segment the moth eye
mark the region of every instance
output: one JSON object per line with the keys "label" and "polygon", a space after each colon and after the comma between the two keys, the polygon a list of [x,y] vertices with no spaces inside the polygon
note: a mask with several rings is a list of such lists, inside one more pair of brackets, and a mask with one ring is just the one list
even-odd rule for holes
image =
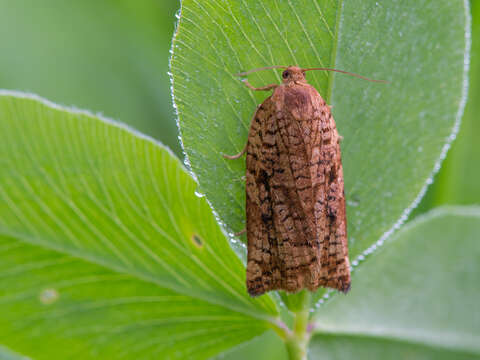
{"label": "moth eye", "polygon": [[282,73],[282,77],[285,79],[288,78],[290,73],[288,72],[290,71],[285,70],[287,71],[285,71]]}

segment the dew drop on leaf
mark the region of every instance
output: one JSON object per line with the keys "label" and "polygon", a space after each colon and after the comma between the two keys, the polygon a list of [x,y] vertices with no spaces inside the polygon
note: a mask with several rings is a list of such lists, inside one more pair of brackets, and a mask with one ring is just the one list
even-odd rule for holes
{"label": "dew drop on leaf", "polygon": [[50,305],[57,301],[59,297],[59,294],[56,289],[49,288],[51,289],[46,289],[42,290],[39,296],[40,301],[44,304],[46,305]]}

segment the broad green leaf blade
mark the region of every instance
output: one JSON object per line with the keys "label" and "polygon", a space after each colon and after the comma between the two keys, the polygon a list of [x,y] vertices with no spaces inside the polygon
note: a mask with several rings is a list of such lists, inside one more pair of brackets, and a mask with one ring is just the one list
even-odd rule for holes
{"label": "broad green leaf blade", "polygon": [[[58,280],[65,261],[75,263],[69,275],[73,277],[82,269],[86,270],[84,276],[93,278],[102,271],[128,277],[130,286],[121,287],[131,298],[136,292],[135,281],[145,288],[145,296],[178,296],[186,299],[185,309],[179,311],[178,317],[184,317],[192,332],[209,332],[208,314],[216,313],[221,318],[238,317],[245,326],[238,326],[238,342],[243,342],[241,333],[253,337],[274,321],[278,311],[270,297],[251,299],[246,292],[244,266],[230,247],[205,200],[194,195],[196,184],[173,155],[162,146],[119,125],[105,121],[84,112],[68,110],[26,95],[3,92],[0,97],[0,132],[4,136],[0,146],[0,233],[5,239],[4,251],[0,252],[0,264],[7,264],[0,273],[2,297],[9,309],[2,306],[9,318],[0,329],[0,340],[15,329],[16,337],[24,337],[11,348],[27,355],[38,355],[22,351],[29,337],[29,331],[34,331],[38,342],[57,344],[59,338],[49,333],[54,322],[42,323],[43,306],[38,300],[40,290],[68,280],[68,276]],[[94,304],[97,300],[94,295],[112,287],[110,295],[115,298],[114,284],[94,282],[78,295],[85,295],[85,301]],[[205,352],[199,351],[198,358],[204,358],[206,353],[218,352],[232,343],[197,341],[193,337],[191,346],[205,346]],[[84,349],[86,356],[92,356],[103,347],[102,338],[89,338],[92,343]],[[165,321],[176,325],[178,336],[184,331],[183,324],[175,322],[175,312],[165,316]],[[189,322],[189,314],[206,315],[208,319]],[[96,322],[86,322],[82,327],[87,333],[98,326]],[[100,324],[114,331],[115,325],[106,317]],[[25,311],[37,320],[25,328],[21,325],[31,317]],[[136,310],[124,316],[135,324]],[[175,302],[165,302],[162,308],[175,308]],[[64,304],[74,312],[75,301]],[[179,341],[173,348],[172,354],[183,346]],[[77,320],[67,317],[62,326]],[[25,247],[19,256],[15,251],[16,247]],[[97,342],[97,350],[87,350]],[[20,295],[25,293],[31,294],[24,300]],[[153,329],[148,341],[156,337]],[[40,277],[38,286],[31,280]],[[80,350],[72,346],[72,354]]]}
{"label": "broad green leaf blade", "polygon": [[389,240],[389,245],[378,251],[370,260],[353,273],[354,285],[348,296],[336,296],[317,311],[315,321],[317,334],[312,341],[311,359],[370,359],[375,358],[408,359],[463,359],[480,358],[480,293],[477,288],[480,275],[480,241],[480,207],[460,207],[435,210],[411,223]]}
{"label": "broad green leaf blade", "polygon": [[[265,93],[251,93],[234,73],[268,65],[283,65],[296,64],[329,66],[333,57],[335,30],[337,19],[337,1],[313,2],[309,0],[295,1],[227,2],[186,0],[182,2],[181,16],[173,42],[172,69],[173,93],[178,112],[181,138],[192,169],[199,180],[201,188],[230,230],[235,233],[245,227],[245,184],[242,178],[245,172],[245,159],[226,161],[221,155],[239,153],[247,141],[247,133],[252,115],[257,105],[266,97]],[[277,71],[265,71],[251,75],[252,83],[259,86],[282,81]],[[325,95],[328,85],[328,73],[311,74],[312,83]]]}
{"label": "broad green leaf blade", "polygon": [[245,344],[240,345],[227,352],[221,354],[213,359],[218,360],[243,360],[247,359],[264,360],[288,360],[288,355],[283,340],[272,331],[268,331]]}
{"label": "broad green leaf blade", "polygon": [[378,68],[381,77],[391,82],[384,86],[364,86],[363,82],[337,76],[333,89],[334,114],[338,120],[339,130],[346,139],[342,145],[344,164],[346,195],[350,205],[347,210],[349,233],[349,251],[353,258],[384,233],[392,228],[392,224],[400,225],[422,195],[426,184],[431,183],[432,171],[437,171],[440,165],[439,157],[443,157],[458,128],[465,104],[469,55],[470,18],[468,1],[416,1],[384,2],[355,0],[345,2],[344,6],[336,66],[358,72],[374,73]]}
{"label": "broad green leaf blade", "polygon": [[34,246],[13,238],[0,237],[0,248],[2,252],[0,264],[1,287],[0,296],[1,313],[0,322],[0,338],[2,342],[27,354],[34,359],[68,359],[78,356],[83,359],[146,359],[159,358],[182,359],[203,359],[250,339],[252,335],[266,331],[266,324],[241,313],[228,311],[222,307],[154,285],[129,274],[121,274],[68,255]]}
{"label": "broad green leaf blade", "polygon": [[[334,107],[333,112],[340,134],[344,137],[343,152],[351,258],[355,258],[405,218],[433,171],[460,118],[466,93],[465,80],[468,55],[468,2],[443,0],[432,2],[426,0],[386,2],[358,0],[345,2],[323,1],[276,1],[248,2],[184,0],[182,4],[182,14],[174,41],[174,53],[172,59],[173,89],[184,147],[193,171],[197,175],[201,188],[230,231],[238,231],[245,227],[245,185],[242,179],[245,169],[244,160],[224,160],[221,153],[234,154],[242,149],[247,140],[247,130],[256,105],[269,95],[262,93],[253,94],[233,75],[242,70],[271,65],[331,66],[379,79],[387,79],[390,84],[376,84],[339,74],[319,72],[309,74],[308,79]],[[278,70],[253,74],[250,80],[256,86],[280,81]]]}
{"label": "broad green leaf blade", "polygon": [[171,45],[171,37],[174,30],[174,15],[178,8],[178,0],[127,0],[107,1],[87,0],[66,2],[62,0],[20,0],[16,1],[0,0],[0,76],[2,88],[35,92],[58,103],[86,108],[123,121],[160,140],[178,153],[182,152],[177,139],[177,132],[172,109],[168,75],[168,51]]}

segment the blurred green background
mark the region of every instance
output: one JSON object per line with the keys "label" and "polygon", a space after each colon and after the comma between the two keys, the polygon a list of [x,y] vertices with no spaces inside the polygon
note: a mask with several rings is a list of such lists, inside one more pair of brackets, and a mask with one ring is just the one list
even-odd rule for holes
{"label": "blurred green background", "polygon": [[98,112],[131,125],[140,131],[150,135],[172,148],[177,154],[181,154],[171,100],[168,72],[169,50],[176,19],[175,13],[179,7],[179,0],[89,0],[73,1],[51,0],[0,0],[0,88],[33,92],[58,103]]}
{"label": "blurred green background", "polygon": [[[178,0],[90,0],[74,1],[52,0],[0,0],[0,88],[32,92],[55,102],[97,112],[125,123],[161,141],[182,157],[177,135],[174,110],[171,104],[170,85],[168,74],[169,48],[176,20],[175,15],[180,5]],[[458,136],[427,194],[410,218],[442,204],[480,204],[480,169],[478,160],[480,156],[480,124],[478,120],[480,111],[480,0],[472,0],[472,48],[469,98]],[[249,355],[242,351],[257,351],[257,357],[261,352],[272,351],[279,357],[283,352],[275,338],[268,334],[235,354],[229,354],[228,358],[244,358]]]}
{"label": "blurred green background", "polygon": [[434,178],[434,182],[427,192],[420,205],[412,215],[412,217],[431,208],[444,204],[480,204],[480,169],[479,165],[480,153],[480,104],[480,89],[479,85],[480,75],[480,0],[471,0],[472,26],[472,42],[469,79],[469,91],[467,103],[459,132],[439,172]]}

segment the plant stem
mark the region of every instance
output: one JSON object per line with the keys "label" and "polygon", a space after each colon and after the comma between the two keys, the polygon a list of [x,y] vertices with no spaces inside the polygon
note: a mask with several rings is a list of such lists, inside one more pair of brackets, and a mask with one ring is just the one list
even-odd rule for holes
{"label": "plant stem", "polygon": [[309,315],[310,299],[311,295],[309,291],[304,290],[299,294],[301,297],[300,299],[301,305],[298,310],[294,312],[295,317],[294,320],[293,330],[285,340],[287,350],[290,360],[307,360],[307,348],[310,338],[309,330],[307,330],[308,326]]}

